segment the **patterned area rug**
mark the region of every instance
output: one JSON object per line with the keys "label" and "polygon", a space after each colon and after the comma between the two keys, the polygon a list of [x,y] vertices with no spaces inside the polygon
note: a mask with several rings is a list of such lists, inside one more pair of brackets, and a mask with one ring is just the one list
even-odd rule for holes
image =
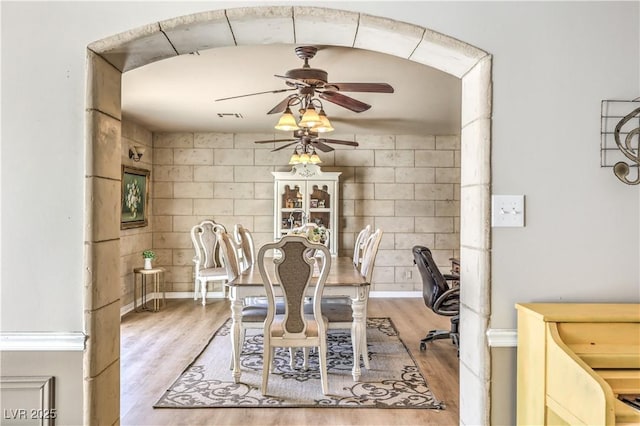
{"label": "patterned area rug", "polygon": [[233,383],[230,367],[230,319],[217,331],[203,351],[171,386],[156,404],[155,408],[285,407],[408,408],[445,409],[444,403],[436,399],[389,318],[368,318],[367,323],[368,353],[371,370],[362,369],[361,382],[354,382],[351,374],[352,362],[352,351],[350,331],[330,330],[328,337],[328,373],[329,395],[322,395],[317,353],[312,351],[307,372],[302,369],[302,352],[297,353],[295,368],[291,368],[288,349],[276,349],[276,365],[269,378],[268,396],[263,396],[260,390],[262,375],[262,330],[248,330],[241,357],[241,383]]}

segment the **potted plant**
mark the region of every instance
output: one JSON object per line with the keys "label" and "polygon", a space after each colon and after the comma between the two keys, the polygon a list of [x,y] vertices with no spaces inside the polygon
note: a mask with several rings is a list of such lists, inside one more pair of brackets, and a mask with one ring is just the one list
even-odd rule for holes
{"label": "potted plant", "polygon": [[152,260],[157,257],[156,256],[155,252],[152,250],[148,249],[143,251],[142,255],[144,259],[144,269],[152,269]]}

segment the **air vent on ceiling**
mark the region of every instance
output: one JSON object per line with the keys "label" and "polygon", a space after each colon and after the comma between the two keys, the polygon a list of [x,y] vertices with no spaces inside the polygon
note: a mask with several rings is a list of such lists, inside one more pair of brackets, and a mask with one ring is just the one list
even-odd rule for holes
{"label": "air vent on ceiling", "polygon": [[243,118],[242,114],[238,113],[217,113],[218,117],[221,118]]}

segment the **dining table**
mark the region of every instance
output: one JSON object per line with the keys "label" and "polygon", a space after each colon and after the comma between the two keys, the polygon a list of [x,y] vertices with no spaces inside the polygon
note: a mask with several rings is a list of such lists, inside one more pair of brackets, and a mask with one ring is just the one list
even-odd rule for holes
{"label": "dining table", "polygon": [[[369,291],[369,283],[354,264],[350,257],[332,256],[330,269],[324,287],[323,296],[335,296],[350,297],[353,319],[351,329],[351,335],[353,350],[353,363],[352,374],[354,381],[359,381],[361,374],[360,361],[362,336],[366,331],[366,303]],[[234,279],[226,283],[229,293],[232,323],[231,328],[233,370],[232,375],[235,383],[239,382],[241,377],[240,358],[236,351],[241,349],[240,341],[241,335],[242,312],[245,298],[266,296],[266,291],[257,263],[247,268]],[[266,260],[265,265],[271,277],[276,277],[274,270],[274,263]],[[309,287],[309,296],[313,293],[314,286]]]}

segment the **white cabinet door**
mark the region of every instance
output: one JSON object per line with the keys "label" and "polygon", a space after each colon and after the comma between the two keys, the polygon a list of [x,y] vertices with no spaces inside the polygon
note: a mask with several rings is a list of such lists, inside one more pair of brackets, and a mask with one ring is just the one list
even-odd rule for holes
{"label": "white cabinet door", "polygon": [[308,223],[314,223],[319,226],[324,226],[329,232],[329,247],[332,255],[338,255],[338,178],[341,172],[323,172],[318,165],[295,165],[290,172],[273,172],[274,178],[274,191],[275,195],[274,206],[274,236],[277,240],[282,236],[288,234],[292,228]]}
{"label": "white cabinet door", "polygon": [[307,209],[305,205],[306,181],[281,180],[283,181],[276,181],[276,189],[275,187],[276,198],[275,202],[276,208],[276,219],[277,221],[275,229],[277,230],[275,237],[277,238],[288,233],[291,228],[302,225],[304,220],[308,217],[306,211]]}

